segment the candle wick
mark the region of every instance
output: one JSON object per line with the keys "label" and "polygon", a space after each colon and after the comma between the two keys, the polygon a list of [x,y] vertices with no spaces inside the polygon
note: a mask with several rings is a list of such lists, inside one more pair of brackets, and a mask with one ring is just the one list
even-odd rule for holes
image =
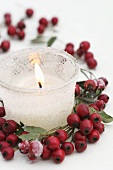
{"label": "candle wick", "polygon": [[38,82],[39,88],[42,88],[42,86],[41,82]]}

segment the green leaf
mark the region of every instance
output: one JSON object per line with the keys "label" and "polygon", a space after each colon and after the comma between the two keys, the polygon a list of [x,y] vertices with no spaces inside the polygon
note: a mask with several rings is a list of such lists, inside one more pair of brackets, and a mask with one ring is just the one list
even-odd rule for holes
{"label": "green leaf", "polygon": [[90,113],[90,114],[94,113],[98,113],[99,112],[92,107],[89,107]]}
{"label": "green leaf", "polygon": [[21,126],[16,130],[15,134],[19,136],[20,135],[21,135],[24,130]]}
{"label": "green leaf", "polygon": [[30,140],[37,139],[38,135],[34,134],[24,134],[18,137],[22,140],[28,140],[29,141]]}
{"label": "green leaf", "polygon": [[86,81],[81,81],[76,83],[82,88],[83,90],[84,88],[84,82]]}
{"label": "green leaf", "polygon": [[99,111],[101,112],[98,112],[101,117],[102,117],[102,121],[105,123],[109,123],[113,121],[113,117],[107,114],[103,111]]}
{"label": "green leaf", "polygon": [[47,45],[48,47],[52,46],[52,45],[57,38],[58,37],[52,37],[48,40]]}
{"label": "green leaf", "polygon": [[31,43],[35,43],[33,44],[38,43],[46,43],[45,38],[44,40],[45,37],[40,35],[38,36],[37,37],[37,38],[31,40]]}

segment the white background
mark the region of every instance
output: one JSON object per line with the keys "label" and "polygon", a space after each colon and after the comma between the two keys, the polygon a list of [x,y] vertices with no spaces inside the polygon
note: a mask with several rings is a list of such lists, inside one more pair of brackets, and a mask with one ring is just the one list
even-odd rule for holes
{"label": "white background", "polygon": [[[54,16],[58,16],[60,20],[59,24],[57,28],[60,31],[56,34],[62,41],[66,43],[70,41],[74,43],[77,49],[80,42],[84,40],[88,40],[91,44],[91,48],[90,49],[94,54],[98,62],[98,66],[94,72],[97,77],[103,76],[107,77],[109,81],[109,85],[106,89],[106,93],[110,96],[110,101],[106,108],[106,112],[107,112],[113,116],[112,108],[113,92],[112,83],[113,85],[113,80],[112,76],[113,72],[113,13],[113,0],[9,0],[11,1],[4,0],[0,0],[0,22],[2,22],[4,13],[9,11],[13,15],[13,19],[14,25],[21,18],[24,16],[25,9],[29,7],[33,8],[35,10],[35,14],[33,18],[26,21],[27,28],[26,31],[27,36],[25,40],[21,42],[15,40],[11,40],[11,51],[28,47],[35,46],[30,44],[30,39],[34,38],[37,34],[36,32],[36,28],[38,25],[38,21],[40,17],[46,17],[49,19]],[[14,159],[10,161],[4,161],[0,154],[0,169],[9,170],[16,170],[14,169],[23,170],[25,169],[30,170],[30,169],[37,170],[45,170],[49,169],[56,170],[73,170],[77,169],[82,170],[113,170],[113,124],[106,125],[106,126],[105,133],[101,135],[101,138],[99,142],[95,144],[88,144],[88,149],[84,152],[80,154],[75,152],[71,156],[67,156],[62,164],[56,165],[51,160],[45,161],[40,160],[36,163],[32,164],[28,164],[25,156],[21,155],[18,151],[15,155]],[[58,41],[52,46],[57,48],[64,49],[65,45]],[[5,29],[2,29],[1,32],[3,39],[7,37],[6,34]],[[85,64],[82,64],[80,67],[87,68]],[[3,57],[3,54],[0,54],[0,57]]]}

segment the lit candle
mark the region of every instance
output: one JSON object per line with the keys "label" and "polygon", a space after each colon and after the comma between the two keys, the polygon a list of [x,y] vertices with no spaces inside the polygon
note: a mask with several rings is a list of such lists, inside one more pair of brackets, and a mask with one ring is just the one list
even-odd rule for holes
{"label": "lit candle", "polygon": [[36,82],[39,88],[43,88],[42,87],[44,84],[44,75],[38,63],[35,63],[35,72]]}

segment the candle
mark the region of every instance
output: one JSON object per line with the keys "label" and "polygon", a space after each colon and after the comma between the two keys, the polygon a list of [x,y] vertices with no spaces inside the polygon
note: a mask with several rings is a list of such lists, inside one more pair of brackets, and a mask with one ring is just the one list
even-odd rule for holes
{"label": "candle", "polygon": [[[0,96],[3,100],[5,105],[7,116],[8,119],[13,119],[18,122],[21,121],[28,125],[40,126],[44,128],[49,129],[65,124],[66,122],[67,115],[70,114],[74,103],[74,92],[75,86],[79,71],[79,65],[73,57],[67,53],[63,51],[50,48],[30,48],[32,49],[27,49],[9,54],[10,55],[3,58],[5,59],[0,60]],[[31,65],[31,61],[29,60],[29,56],[34,53],[39,55],[39,59],[40,63],[35,62],[35,64]],[[39,83],[41,84],[42,88],[39,88]]]}

